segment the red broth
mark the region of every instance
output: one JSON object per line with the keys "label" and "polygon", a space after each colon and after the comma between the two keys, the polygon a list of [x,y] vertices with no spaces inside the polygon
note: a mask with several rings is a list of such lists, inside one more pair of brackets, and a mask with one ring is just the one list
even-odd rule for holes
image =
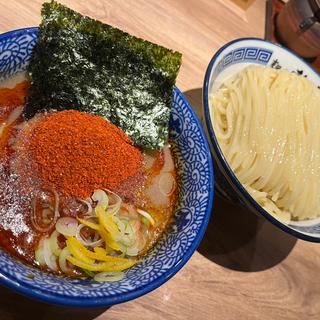
{"label": "red broth", "polygon": [[[2,132],[0,136],[0,246],[8,252],[28,264],[40,267],[35,258],[35,251],[41,238],[52,233],[53,229],[43,232],[38,231],[33,225],[31,219],[31,214],[34,203],[34,196],[38,190],[26,190],[25,186],[21,184],[21,180],[15,171],[13,165],[16,155],[15,144],[18,134],[24,123],[23,117],[19,116],[14,122],[7,126],[5,125],[12,112],[20,110],[23,105],[27,93],[28,81],[23,81],[11,89],[5,88],[0,88],[0,125],[2,122]],[[114,190],[125,202],[124,208],[133,205],[150,213],[155,221],[155,225],[150,227],[148,240],[145,246],[144,253],[153,246],[172,219],[177,195],[177,176],[170,147],[166,147],[164,150],[144,153],[144,165],[141,173],[128,179]],[[65,196],[59,193],[59,190],[55,190],[60,196],[59,211],[61,216],[70,216],[81,215],[81,209],[82,203],[77,199]],[[174,178],[174,188],[164,197],[158,196],[161,184],[165,183],[168,173]],[[61,248],[65,245],[64,237],[58,237]],[[59,269],[56,273],[62,273]],[[165,166],[169,170],[164,170]]]}

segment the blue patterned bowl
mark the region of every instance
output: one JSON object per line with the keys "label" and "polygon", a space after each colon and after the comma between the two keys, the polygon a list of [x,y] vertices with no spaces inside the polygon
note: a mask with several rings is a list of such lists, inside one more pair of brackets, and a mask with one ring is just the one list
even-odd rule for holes
{"label": "blue patterned bowl", "polygon": [[217,193],[226,199],[235,203],[239,204],[255,213],[264,217],[272,223],[284,231],[296,237],[313,242],[320,242],[320,218],[306,221],[285,223],[278,220],[266,211],[255,201],[241,184],[229,166],[220,148],[213,129],[209,108],[208,97],[209,93],[218,89],[224,81],[237,73],[250,64],[256,64],[268,66],[277,69],[284,68],[288,70],[307,77],[318,86],[320,86],[320,78],[318,73],[299,57],[285,48],[276,45],[264,40],[252,38],[243,38],[231,42],[223,46],[213,57],[210,62],[205,75],[203,94],[203,103],[205,115],[206,125],[208,131],[215,168],[215,186]]}
{"label": "blue patterned bowl", "polygon": [[[170,123],[171,135],[174,142],[174,150],[180,176],[180,196],[176,210],[174,223],[169,226],[165,234],[156,245],[154,249],[139,264],[127,271],[124,279],[118,282],[110,283],[100,283],[89,280],[71,279],[46,273],[25,265],[6,253],[0,250],[0,283],[30,297],[35,298],[51,303],[83,307],[93,307],[111,305],[127,301],[138,297],[158,287],[173,276],[189,259],[201,241],[211,213],[213,197],[213,173],[211,156],[207,142],[201,127],[195,115],[187,101],[179,89],[175,88],[173,94],[173,110]],[[10,32],[0,35],[0,80],[7,78],[25,69],[37,39],[38,28],[29,28]]]}

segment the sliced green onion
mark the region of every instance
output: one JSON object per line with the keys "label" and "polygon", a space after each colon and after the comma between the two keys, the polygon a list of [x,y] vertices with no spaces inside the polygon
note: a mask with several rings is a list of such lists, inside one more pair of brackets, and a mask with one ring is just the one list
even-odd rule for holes
{"label": "sliced green onion", "polygon": [[59,256],[59,266],[62,272],[63,271],[64,273],[68,273],[72,272],[72,268],[68,266],[67,259],[67,258],[70,254],[70,252],[68,248],[66,246],[61,252]]}
{"label": "sliced green onion", "polygon": [[57,271],[58,267],[57,266],[56,256],[53,253],[51,249],[50,242],[49,238],[45,238],[43,244],[43,249],[44,259],[46,264],[49,268],[50,269],[54,271]]}
{"label": "sliced green onion", "polygon": [[147,226],[149,226],[151,224],[149,220],[143,216],[142,215],[142,220],[141,218],[142,223],[146,225]]}
{"label": "sliced green onion", "polygon": [[57,231],[65,236],[75,236],[77,231],[78,223],[78,222],[75,218],[69,217],[63,217],[59,219],[58,220],[56,224],[56,229]]}
{"label": "sliced green onion", "polygon": [[100,282],[114,282],[122,280],[124,277],[124,272],[99,272],[101,273],[97,273],[94,277],[94,280]]}
{"label": "sliced green onion", "polygon": [[120,209],[122,202],[122,200],[120,196],[115,193],[111,191],[106,189],[106,191],[109,197],[109,205],[107,206],[107,210],[109,214],[113,215],[117,214]]}
{"label": "sliced green onion", "polygon": [[116,223],[120,232],[120,237],[124,237],[123,236],[125,232],[125,224],[121,219],[116,216],[112,216],[113,221]]}
{"label": "sliced green onion", "polygon": [[84,272],[82,273],[85,273],[88,277],[93,278],[94,278],[95,274],[94,272],[84,269],[80,269]]}
{"label": "sliced green onion", "polygon": [[139,252],[140,251],[138,247],[134,246],[135,247],[131,247],[127,248],[126,253],[126,255],[131,256],[137,256]]}
{"label": "sliced green onion", "polygon": [[147,212],[143,210],[139,209],[137,209],[137,212],[148,220],[149,220],[152,226],[156,225],[155,224],[155,222],[151,215]]}
{"label": "sliced green onion", "polygon": [[[39,224],[38,222],[39,218],[37,218],[36,206],[37,199],[35,197],[33,200],[31,216],[31,222],[34,228],[38,231],[43,232],[47,232],[55,225],[58,218],[60,216],[59,211],[59,197],[58,193],[54,190],[51,191],[54,195],[55,201],[54,208],[50,209],[55,212],[54,213],[53,217],[49,223],[45,223],[44,227],[40,225]],[[46,210],[44,211],[45,215],[47,215],[47,211],[46,209],[51,207],[50,205],[46,205],[44,208]],[[46,219],[47,221],[47,217],[43,217]]]}
{"label": "sliced green onion", "polygon": [[135,243],[136,239],[136,235],[132,226],[130,222],[127,222],[125,228],[125,230],[124,235],[120,241],[121,243],[127,247],[129,247],[133,245]]}
{"label": "sliced green onion", "polygon": [[91,202],[91,199],[82,200],[80,199],[81,202],[87,206],[87,212],[86,210],[85,214],[90,215],[92,215],[93,212],[94,214]]}
{"label": "sliced green onion", "polygon": [[93,240],[89,239],[85,239],[81,234],[81,229],[85,227],[87,227],[83,224],[79,224],[77,228],[76,234],[75,237],[79,242],[86,246],[90,246],[92,247],[99,246],[103,243],[103,239],[100,237],[98,232],[94,234],[96,235],[95,236]]}
{"label": "sliced green onion", "polygon": [[58,243],[58,239],[59,233],[55,230],[51,235],[49,239],[50,243],[50,246],[52,251],[54,255],[59,256],[61,252],[61,250]]}
{"label": "sliced green onion", "polygon": [[109,198],[107,194],[104,190],[98,189],[99,190],[95,190],[91,197],[93,201],[97,202],[97,207],[98,205],[103,206],[104,209],[108,207],[109,203]]}

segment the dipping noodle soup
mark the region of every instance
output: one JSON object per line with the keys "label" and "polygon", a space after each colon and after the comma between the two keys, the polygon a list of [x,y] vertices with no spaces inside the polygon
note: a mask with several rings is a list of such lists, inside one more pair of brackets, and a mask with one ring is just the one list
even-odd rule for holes
{"label": "dipping noodle soup", "polygon": [[76,277],[90,277],[97,281],[118,281],[124,277],[123,271],[135,265],[154,245],[172,220],[178,191],[177,175],[169,137],[169,122],[172,106],[172,92],[181,63],[181,54],[171,50],[130,35],[120,30],[80,14],[56,2],[43,3],[42,18],[36,43],[27,66],[27,72],[8,79],[0,85],[0,246],[27,264],[58,274]]}
{"label": "dipping noodle soup", "polygon": [[9,83],[5,82],[0,87],[0,114],[1,120],[0,157],[0,246],[26,263],[54,273],[72,276],[89,276],[101,281],[113,281],[123,278],[122,271],[134,265],[154,244],[172,218],[177,195],[177,176],[170,145],[166,145],[162,150],[144,151],[136,147],[123,131],[101,117],[72,110],[40,113],[27,122],[22,115],[29,84],[27,80],[21,81],[21,75]]}
{"label": "dipping noodle soup", "polygon": [[[188,261],[200,243],[210,218],[213,198],[213,169],[209,147],[201,125],[183,93],[174,85],[181,61],[181,54],[127,34],[70,10],[53,1],[43,6],[41,27],[24,28],[0,35],[0,52],[4,53],[0,70],[0,87],[12,88],[27,79],[22,114],[12,127],[8,144],[15,155],[9,160],[10,171],[7,175],[20,186],[25,197],[20,199],[18,193],[12,193],[19,203],[29,203],[30,235],[40,234],[38,245],[30,251],[34,258],[31,264],[11,253],[9,248],[0,247],[1,284],[28,296],[50,303],[80,307],[100,307],[129,301],[156,289],[175,275]],[[144,241],[137,233],[136,242],[132,234],[141,227],[149,237],[143,250],[137,253],[137,247],[141,248]],[[52,231],[44,231],[52,223],[57,206],[59,215]],[[66,218],[76,219],[79,230],[74,229],[74,220],[57,222]],[[11,75],[26,71],[18,80]],[[108,153],[109,162],[102,158],[103,150]],[[29,248],[21,243],[20,255]],[[22,219],[21,210],[11,218]],[[64,148],[73,137],[73,147]],[[120,201],[121,197],[121,214],[116,214]],[[154,211],[146,206],[148,202],[155,206]],[[111,161],[113,166],[123,170],[110,170]],[[119,234],[124,235],[123,244],[119,240]],[[72,239],[78,237],[82,247]],[[126,252],[117,249],[117,245],[122,248],[127,247]],[[140,219],[140,225],[129,222]],[[140,189],[129,188],[135,183]],[[63,167],[63,175],[59,175],[60,166]],[[86,140],[85,133],[93,135]],[[135,207],[133,202],[142,204]],[[121,130],[116,130],[111,123]],[[97,132],[92,132],[93,125]]]}

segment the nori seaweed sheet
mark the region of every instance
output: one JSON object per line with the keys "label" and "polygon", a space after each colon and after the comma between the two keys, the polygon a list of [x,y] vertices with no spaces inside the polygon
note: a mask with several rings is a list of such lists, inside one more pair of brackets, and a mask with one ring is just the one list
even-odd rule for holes
{"label": "nori seaweed sheet", "polygon": [[54,1],[43,4],[42,13],[42,21],[38,41],[35,47],[27,70],[31,80],[30,88],[25,110],[25,118],[31,118],[38,112],[53,109],[57,110],[74,109],[99,115],[107,119],[122,129],[132,139],[135,144],[144,148],[157,149],[163,147],[168,142],[170,116],[174,83],[181,64],[181,54],[130,35],[120,30],[80,14]]}

